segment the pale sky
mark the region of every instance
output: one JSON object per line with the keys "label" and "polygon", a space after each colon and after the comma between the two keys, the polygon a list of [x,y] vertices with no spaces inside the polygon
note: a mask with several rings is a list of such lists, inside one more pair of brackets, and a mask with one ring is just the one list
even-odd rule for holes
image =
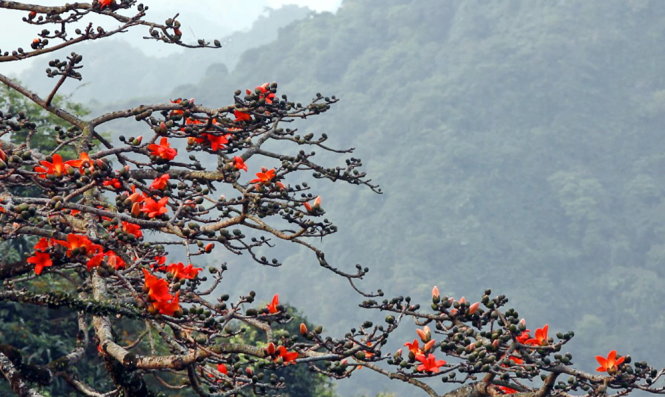
{"label": "pale sky", "polygon": [[[277,8],[289,4],[305,6],[319,12],[327,11],[335,12],[343,0],[143,0],[142,3],[150,7],[147,17],[159,22],[180,12],[183,35],[183,40],[202,38],[210,39],[221,38],[232,31],[245,30],[268,8]],[[20,46],[29,49],[32,40],[42,28],[24,23],[20,20],[26,13],[0,9],[0,49],[3,51],[15,49]],[[146,29],[140,27],[134,29],[133,33],[126,33],[121,36],[146,52],[155,55],[163,55],[181,50],[174,46],[166,46],[150,41],[141,40],[141,36],[147,35]],[[29,62],[21,61],[17,62],[0,63],[0,74],[16,74],[28,66]],[[66,0],[35,0],[32,2],[47,5],[57,5],[66,4]],[[102,24],[109,27],[114,25]]]}

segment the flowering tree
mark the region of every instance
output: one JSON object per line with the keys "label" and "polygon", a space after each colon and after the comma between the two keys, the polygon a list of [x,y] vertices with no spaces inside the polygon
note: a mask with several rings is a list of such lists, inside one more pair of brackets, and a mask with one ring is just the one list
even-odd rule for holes
{"label": "flowering tree", "polygon": [[[0,344],[0,371],[18,395],[40,396],[40,387],[61,378],[85,396],[143,396],[187,388],[201,396],[233,396],[250,390],[256,393],[279,392],[285,382],[273,373],[287,365],[304,366],[333,378],[346,378],[361,367],[413,385],[431,396],[489,396],[518,393],[524,396],[626,394],[634,390],[665,394],[662,371],[612,350],[598,359],[597,374],[574,369],[571,355],[561,352],[573,332],[550,336],[548,324],[531,332],[504,296],[493,296],[489,289],[476,303],[441,295],[435,286],[426,309],[406,297],[374,300],[384,294],[366,292],[357,283],[368,271],[360,266],[349,272],[330,263],[312,241],[335,232],[337,228],[325,218],[321,200],[307,183],[309,177],[360,185],[381,192],[361,170],[361,160],[350,156],[340,167],[319,164],[314,149],[343,155],[352,151],[329,148],[326,136],[300,135],[286,123],[326,112],[338,99],[319,95],[305,106],[277,94],[277,83],[263,83],[250,90],[234,92],[232,105],[211,108],[184,98],[113,112],[87,119],[57,103],[56,93],[66,79],[80,79],[82,57],[74,52],[65,60],[53,60],[46,74],[58,81],[45,99],[0,73],[1,83],[54,116],[62,126],[46,131],[28,114],[7,109],[0,113],[0,234],[5,241],[21,241],[30,248],[21,261],[0,261],[0,300],[75,312],[79,320],[75,346],[69,353],[42,364],[28,363],[15,346]],[[279,299],[278,291],[247,292],[243,297],[221,295],[226,265],[202,269],[197,258],[222,250],[246,255],[265,266],[280,266],[279,261],[260,255],[275,240],[285,240],[306,248],[332,276],[345,278],[364,300],[360,307],[389,313],[381,325],[368,321],[339,338],[323,335],[322,328],[301,324],[295,335],[274,330],[292,318]],[[25,11],[23,22],[42,28],[27,49],[0,52],[0,62],[16,62],[89,40],[107,37],[140,25],[147,26],[150,39],[187,47],[218,47],[220,42],[201,40],[191,45],[183,41],[177,17],[156,24],[145,19],[147,9],[133,0],[108,0],[47,6],[0,0],[0,9]],[[132,118],[143,124],[146,134],[113,142],[99,134],[100,127],[114,120]],[[88,358],[89,347],[96,349],[109,390],[97,390],[100,379],[89,385],[70,370]],[[390,335],[409,319],[416,321],[415,336],[395,352],[385,352]],[[118,23],[116,28],[108,31],[91,23],[77,29],[93,13]],[[457,387],[447,392],[438,391],[427,379],[436,377]],[[168,255],[177,250],[185,252],[188,264],[171,261]],[[204,168],[201,157],[217,160],[214,169]],[[259,336],[249,339],[240,336],[247,329]],[[268,305],[256,305],[258,299],[273,297]],[[46,289],[38,280],[49,279]],[[38,145],[49,138],[51,145]]]}

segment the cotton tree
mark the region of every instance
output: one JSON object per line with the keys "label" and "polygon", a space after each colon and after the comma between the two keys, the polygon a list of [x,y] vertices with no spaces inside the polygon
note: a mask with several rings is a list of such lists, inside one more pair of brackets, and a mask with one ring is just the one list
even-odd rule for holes
{"label": "cotton tree", "polygon": [[[289,124],[328,111],[338,99],[317,94],[311,102],[301,104],[280,93],[276,83],[259,83],[219,97],[227,104],[201,104],[187,98],[165,98],[163,103],[142,105],[89,118],[68,110],[55,96],[65,80],[83,78],[82,57],[74,52],[64,59],[51,60],[47,74],[54,79],[53,90],[44,98],[0,73],[0,81],[13,92],[51,114],[52,128],[44,128],[44,118],[5,106],[0,115],[0,235],[5,242],[21,242],[25,252],[19,261],[0,260],[1,300],[76,313],[79,330],[72,351],[42,364],[25,359],[26,348],[0,344],[0,371],[17,395],[40,396],[44,387],[61,378],[84,396],[146,396],[186,389],[190,394],[229,396],[247,393],[279,393],[285,381],[274,373],[285,366],[304,366],[332,378],[346,378],[362,367],[410,384],[430,396],[489,396],[518,393],[524,396],[625,394],[637,390],[663,394],[662,371],[610,349],[597,357],[599,366],[595,374],[579,371],[563,348],[574,334],[570,332],[550,336],[548,324],[529,329],[517,311],[506,306],[507,298],[487,292],[476,301],[444,296],[435,288],[424,306],[407,297],[384,299],[382,291],[366,291],[360,282],[369,271],[361,266],[349,270],[329,262],[315,242],[338,230],[325,216],[325,203],[309,185],[314,178],[355,185],[380,193],[350,152],[327,146],[327,135],[301,134]],[[296,332],[274,331],[293,318],[279,300],[280,291],[254,290],[250,284],[242,296],[224,296],[226,264],[203,267],[204,257],[222,252],[245,255],[261,265],[279,267],[279,260],[264,256],[277,240],[306,249],[331,276],[349,280],[349,290],[357,292],[362,309],[387,314],[381,325],[366,321],[342,336],[327,336],[320,326],[301,324]],[[147,28],[146,39],[191,48],[220,47],[219,41],[185,41],[177,16],[160,23],[149,21],[147,8],[131,0],[93,2],[46,6],[0,0],[0,10],[23,10],[23,22],[35,26],[36,37],[25,37],[24,48],[0,50],[0,62],[17,62],[87,41],[105,38],[135,28]],[[111,140],[99,132],[108,122],[132,118],[142,125],[144,134]],[[102,378],[86,383],[72,369],[88,363],[90,349],[103,364]],[[387,352],[389,337],[399,327],[412,327],[413,339],[398,342],[402,349]],[[113,29],[104,29],[89,21],[93,13],[116,24]],[[315,153],[326,152],[339,156],[339,164],[323,164]],[[175,253],[184,253],[186,262],[175,262]]]}

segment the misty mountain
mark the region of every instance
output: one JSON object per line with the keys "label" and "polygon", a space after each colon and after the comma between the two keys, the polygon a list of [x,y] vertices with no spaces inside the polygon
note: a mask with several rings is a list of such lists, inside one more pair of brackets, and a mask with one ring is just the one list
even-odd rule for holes
{"label": "misty mountain", "polygon": [[[114,39],[87,43],[76,47],[75,51],[84,57],[83,81],[67,80],[60,92],[64,95],[71,95],[73,100],[87,104],[94,109],[116,102],[123,102],[131,99],[157,97],[163,98],[165,87],[198,82],[209,68],[217,73],[224,74],[235,67],[242,53],[251,48],[265,44],[275,39],[278,30],[299,19],[304,18],[312,12],[308,8],[291,5],[276,9],[269,9],[253,23],[252,28],[245,32],[235,32],[221,39],[223,49],[213,49],[183,50],[177,53],[161,57],[147,55],[139,49],[132,46],[120,36]],[[55,84],[54,80],[46,78],[44,71],[52,56],[37,61],[27,70],[20,75],[20,80],[27,82],[31,89],[45,96]],[[63,58],[73,50],[67,49],[56,53]],[[218,37],[205,37],[210,41]]]}
{"label": "misty mountain", "polygon": [[[319,14],[284,28],[273,43],[246,51],[233,73],[210,72],[197,86],[182,86],[173,96],[194,97],[202,103],[225,105],[231,98],[229,93],[268,81],[280,82],[280,91],[303,102],[318,92],[343,98],[330,113],[302,124],[307,131],[328,133],[339,147],[355,146],[369,173],[386,191],[381,197],[359,189],[316,185],[329,218],[340,224],[340,233],[322,244],[332,262],[350,268],[357,262],[372,268],[365,287],[426,298],[433,283],[451,296],[475,299],[486,287],[508,295],[533,329],[547,322],[554,331],[576,330],[577,336],[569,346],[580,364],[592,369],[594,355],[613,349],[658,362],[665,322],[662,311],[665,251],[665,205],[664,196],[665,142],[662,138],[665,83],[662,73],[665,68],[665,4],[657,1],[622,2],[519,1],[494,3],[475,1],[395,1],[347,0],[336,14]],[[315,261],[303,252],[287,257],[282,273],[270,269],[258,276],[254,269],[239,271],[238,284],[262,278],[267,284],[291,289],[283,295],[318,321],[336,324],[339,331],[358,324],[361,314],[348,322],[353,305],[361,301],[344,282],[316,269]]]}

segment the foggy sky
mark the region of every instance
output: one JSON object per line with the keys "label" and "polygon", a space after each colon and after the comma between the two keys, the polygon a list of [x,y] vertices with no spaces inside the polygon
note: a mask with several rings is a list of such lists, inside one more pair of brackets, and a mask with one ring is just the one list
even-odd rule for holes
{"label": "foggy sky", "polygon": [[[199,38],[214,39],[223,37],[234,31],[245,30],[268,8],[278,8],[284,5],[293,4],[310,8],[318,12],[328,11],[335,12],[343,0],[199,0],[195,1],[163,0],[142,0],[144,4],[151,8],[148,12],[148,18],[159,22],[180,12],[179,19],[183,26],[183,40],[194,41]],[[0,48],[3,52],[21,47],[29,48],[29,42],[42,28],[26,24],[20,20],[25,13],[1,9],[0,14]],[[132,45],[140,48],[145,52],[152,55],[165,55],[183,50],[175,46],[166,46],[159,43],[140,39],[147,33],[145,28],[136,28],[122,35],[122,39],[129,41]],[[0,63],[0,74],[17,74],[29,66],[31,59],[25,61]],[[45,5],[57,5],[64,4],[65,0],[42,0],[36,2]]]}

